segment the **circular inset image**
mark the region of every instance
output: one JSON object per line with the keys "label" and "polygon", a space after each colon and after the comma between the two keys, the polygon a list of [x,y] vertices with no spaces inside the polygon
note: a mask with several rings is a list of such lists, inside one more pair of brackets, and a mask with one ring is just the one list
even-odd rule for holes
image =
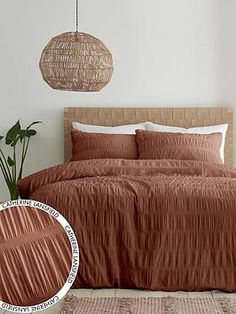
{"label": "circular inset image", "polygon": [[63,297],[64,297],[72,285],[77,275],[79,264],[79,249],[76,237],[70,225],[61,214],[51,207],[37,201],[29,200],[17,200],[15,201],[10,201],[0,204],[0,292],[0,308],[14,312],[22,312],[24,307],[33,312],[44,310],[58,302]]}

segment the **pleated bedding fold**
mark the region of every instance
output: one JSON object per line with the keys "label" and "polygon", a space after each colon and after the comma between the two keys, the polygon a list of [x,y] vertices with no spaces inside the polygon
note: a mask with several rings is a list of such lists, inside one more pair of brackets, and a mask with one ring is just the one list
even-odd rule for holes
{"label": "pleated bedding fold", "polygon": [[45,203],[60,211],[71,224],[76,233],[80,248],[80,268],[74,287],[93,288],[111,287],[171,291],[179,290],[196,291],[218,289],[236,292],[236,168],[205,162],[174,160],[116,160],[106,159],[73,162],[65,165],[61,165],[44,170],[22,180],[18,185],[22,197],[34,199]]}
{"label": "pleated bedding fold", "polygon": [[0,293],[0,300],[10,304],[21,306],[26,306],[35,305],[46,301],[56,294],[64,285],[69,273],[72,262],[70,244],[64,230],[56,220],[45,213],[39,210],[29,207],[16,207],[18,206],[0,212],[0,280],[1,284]]}

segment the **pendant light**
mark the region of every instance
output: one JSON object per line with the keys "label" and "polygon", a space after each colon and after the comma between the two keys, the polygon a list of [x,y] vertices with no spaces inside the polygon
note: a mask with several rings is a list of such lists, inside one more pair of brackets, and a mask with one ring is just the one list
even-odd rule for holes
{"label": "pendant light", "polygon": [[89,34],[80,32],[79,29],[79,0],[75,0],[76,14],[76,28],[75,32],[69,32],[61,34],[51,39],[43,51],[40,61],[40,68],[43,78],[51,88],[59,90],[70,91],[88,92],[99,91],[107,85],[111,79],[113,72],[113,61],[111,53],[102,41]]}

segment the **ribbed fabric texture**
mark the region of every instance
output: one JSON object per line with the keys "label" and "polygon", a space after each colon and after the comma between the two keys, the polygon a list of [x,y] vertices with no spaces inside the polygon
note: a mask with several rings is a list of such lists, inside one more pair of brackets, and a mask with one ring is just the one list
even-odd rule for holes
{"label": "ribbed fabric texture", "polygon": [[72,130],[71,134],[73,147],[72,152],[72,161],[93,159],[110,158],[138,159],[137,147],[135,137],[135,135],[111,134],[95,133],[91,133],[83,132],[76,130]]}
{"label": "ribbed fabric texture", "polygon": [[29,207],[14,207],[0,212],[0,300],[14,305],[23,306],[35,305],[48,300],[60,290],[68,277],[72,262],[70,244],[64,230],[56,220],[47,214],[39,210]]}
{"label": "ribbed fabric texture", "polygon": [[236,291],[236,180],[236,169],[219,164],[214,164],[207,162],[167,160],[139,160],[135,161],[111,160],[96,160],[80,161],[47,169],[22,180],[18,186],[22,196],[42,201],[56,208],[66,217],[73,227],[77,235],[81,254],[79,274],[74,287],[104,287],[137,288],[168,291],[180,290],[197,291],[212,289]]}
{"label": "ribbed fabric texture", "polygon": [[136,139],[138,147],[139,159],[167,159],[186,160],[190,160],[207,161],[215,163],[221,163],[222,161],[220,157],[220,149],[222,141],[222,133],[204,134],[187,134],[177,133],[159,132],[136,130]]}

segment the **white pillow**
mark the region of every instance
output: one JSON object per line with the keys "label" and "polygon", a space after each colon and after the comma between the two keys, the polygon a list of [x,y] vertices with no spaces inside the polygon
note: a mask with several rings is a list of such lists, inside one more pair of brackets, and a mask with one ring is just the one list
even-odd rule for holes
{"label": "white pillow", "polygon": [[206,126],[190,128],[183,128],[172,126],[168,126],[156,124],[149,122],[147,124],[147,130],[161,132],[185,133],[194,134],[204,134],[221,133],[222,135],[222,142],[220,150],[220,155],[223,162],[224,162],[224,152],[226,136],[227,131],[228,127],[228,124],[223,124],[210,126]]}
{"label": "white pillow", "polygon": [[115,134],[135,134],[135,130],[137,129],[146,130],[147,128],[147,122],[145,123],[134,124],[128,125],[123,125],[112,127],[100,126],[92,125],[88,125],[77,122],[73,122],[72,124],[73,128],[78,130],[81,131],[91,133],[96,133]]}

